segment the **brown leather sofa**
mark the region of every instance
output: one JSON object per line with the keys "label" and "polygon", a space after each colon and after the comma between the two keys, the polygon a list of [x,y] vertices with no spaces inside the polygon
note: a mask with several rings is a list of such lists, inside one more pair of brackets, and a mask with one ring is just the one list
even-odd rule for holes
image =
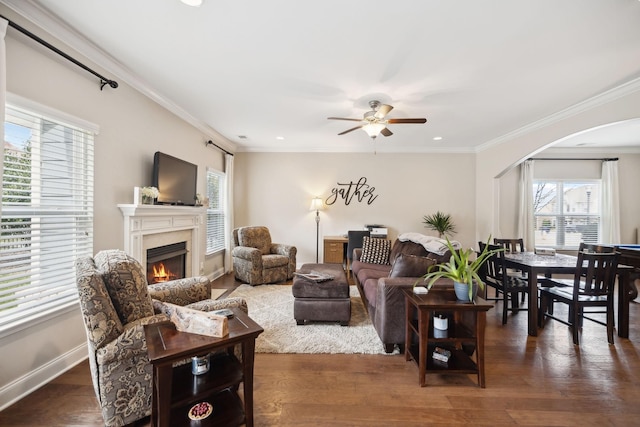
{"label": "brown leather sofa", "polygon": [[[354,279],[372,322],[382,342],[387,353],[392,353],[396,344],[403,352],[405,337],[405,321],[406,317],[405,300],[401,288],[411,288],[420,277],[427,272],[427,268],[432,265],[448,261],[450,257],[450,252],[440,255],[426,250],[422,245],[409,241],[402,242],[396,239],[392,247],[386,264],[376,264],[361,261],[362,253],[362,248],[354,249],[352,268]],[[454,286],[447,279],[436,282],[435,286]]]}

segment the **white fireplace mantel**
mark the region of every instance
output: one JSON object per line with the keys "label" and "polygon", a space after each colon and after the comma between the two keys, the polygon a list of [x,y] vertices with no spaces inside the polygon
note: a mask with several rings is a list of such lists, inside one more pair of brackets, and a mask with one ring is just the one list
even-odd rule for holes
{"label": "white fireplace mantel", "polygon": [[151,205],[117,204],[124,217],[124,250],[146,267],[146,250],[145,239],[164,234],[188,235],[188,245],[187,250],[190,255],[187,265],[186,272],[192,276],[199,276],[204,260],[203,234],[204,228],[204,216],[206,212],[206,207]]}

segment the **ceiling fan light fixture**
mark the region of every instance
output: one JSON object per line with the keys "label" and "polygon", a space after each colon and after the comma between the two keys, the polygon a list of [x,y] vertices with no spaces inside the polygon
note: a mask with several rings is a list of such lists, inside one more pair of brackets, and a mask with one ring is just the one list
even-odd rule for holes
{"label": "ceiling fan light fixture", "polygon": [[382,123],[368,123],[361,127],[368,135],[368,136],[372,138],[376,138],[385,127],[386,126]]}
{"label": "ceiling fan light fixture", "polygon": [[189,6],[198,7],[202,5],[203,1],[204,0],[179,0],[184,4],[185,4]]}

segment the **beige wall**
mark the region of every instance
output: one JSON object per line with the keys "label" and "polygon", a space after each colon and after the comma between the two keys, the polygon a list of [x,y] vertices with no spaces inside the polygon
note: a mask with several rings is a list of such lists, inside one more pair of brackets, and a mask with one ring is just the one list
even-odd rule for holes
{"label": "beige wall", "polygon": [[[10,28],[6,36],[7,54],[7,90],[11,93],[96,124],[101,128],[95,139],[95,201],[94,252],[109,248],[123,248],[123,218],[116,204],[132,203],[134,186],[150,185],[154,151],[162,151],[197,164],[199,168],[199,192],[204,193],[206,166],[223,169],[223,157],[219,151],[205,146],[208,137],[120,80],[120,88],[100,90],[97,78],[46,50]],[[0,368],[0,408],[86,357],[86,338],[79,308],[75,306],[68,310],[46,318],[41,322],[10,333],[0,334],[1,359]],[[217,255],[206,259],[205,273],[210,274],[222,268],[222,255]],[[44,35],[22,20],[4,6],[0,6],[0,13],[40,35]],[[91,67],[92,63],[47,35],[48,41]],[[110,75],[96,67],[101,74]]]}
{"label": "beige wall", "polygon": [[451,214],[459,232],[453,237],[466,245],[474,245],[475,233],[474,194],[475,154],[400,154],[238,153],[235,160],[237,174],[234,191],[236,205],[235,226],[264,225],[270,227],[273,241],[294,244],[298,249],[298,264],[315,261],[316,230],[315,213],[309,211],[311,199],[317,195],[326,200],[338,183],[358,182],[364,176],[368,185],[375,187],[376,199],[370,204],[353,198],[347,206],[342,198],[320,213],[320,261],[322,257],[322,235],[342,235],[350,229],[361,229],[366,224],[381,224],[389,228],[389,236],[392,240],[400,233],[413,231],[431,234],[422,224],[422,217],[440,210]]}

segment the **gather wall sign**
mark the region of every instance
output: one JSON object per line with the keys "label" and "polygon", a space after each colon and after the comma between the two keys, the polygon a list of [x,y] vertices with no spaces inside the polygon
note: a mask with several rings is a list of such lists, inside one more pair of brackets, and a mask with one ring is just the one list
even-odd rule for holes
{"label": "gather wall sign", "polygon": [[331,191],[331,195],[325,200],[325,204],[332,205],[339,200],[344,200],[345,205],[349,205],[353,199],[360,203],[366,202],[370,206],[378,196],[375,192],[375,187],[368,185],[366,177],[361,177],[357,182],[351,181],[347,183],[338,182],[336,186]]}

